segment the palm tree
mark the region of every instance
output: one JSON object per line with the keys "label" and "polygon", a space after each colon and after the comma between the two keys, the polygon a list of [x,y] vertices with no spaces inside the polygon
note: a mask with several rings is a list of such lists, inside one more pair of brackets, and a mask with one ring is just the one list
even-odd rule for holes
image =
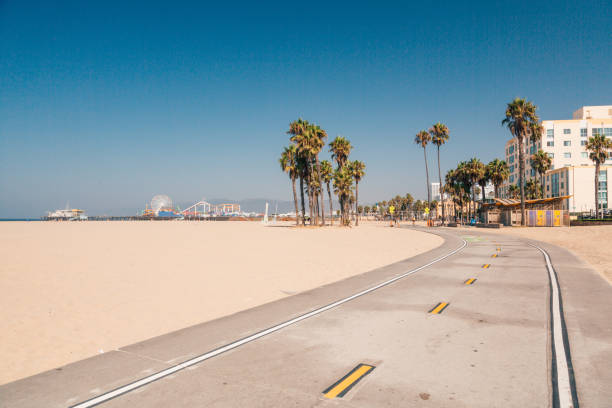
{"label": "palm tree", "polygon": [[445,218],[445,210],[441,176],[440,163],[440,146],[446,143],[449,139],[449,131],[446,125],[439,122],[432,126],[429,130],[431,136],[431,140],[433,144],[437,146],[438,168],[439,177],[440,195],[440,199],[442,202],[442,223],[444,226]]}
{"label": "palm tree", "polygon": [[427,195],[428,208],[430,206],[431,200],[430,185],[429,181],[428,166],[427,160],[426,149],[427,144],[431,141],[431,136],[426,130],[422,130],[416,134],[415,139],[415,143],[423,148],[426,171]]}
{"label": "palm tree", "polygon": [[596,218],[599,218],[600,211],[599,204],[599,176],[601,164],[605,162],[607,158],[611,156],[610,150],[612,150],[612,140],[608,139],[602,132],[590,138],[584,148],[589,152],[589,157],[595,164],[595,204]]}
{"label": "palm tree", "polygon": [[537,172],[540,179],[541,193],[542,197],[544,196],[544,192],[543,187],[544,186],[543,179],[543,175],[550,169],[552,165],[552,161],[549,155],[540,149],[536,153],[531,156],[531,165],[535,170]]}
{"label": "palm tree", "polygon": [[470,183],[472,190],[472,202],[473,208],[472,215],[475,216],[476,212],[476,208],[475,187],[479,180],[483,177],[485,170],[484,164],[477,158],[473,158],[468,161],[466,165],[467,175],[470,179]]}
{"label": "palm tree", "polygon": [[499,188],[503,183],[503,182],[509,178],[510,172],[507,164],[504,160],[495,159],[488,163],[486,169],[487,177],[490,179],[494,186],[495,191],[494,192],[496,198],[499,198]]}
{"label": "palm tree", "polygon": [[332,158],[337,164],[337,169],[343,168],[347,161],[350,153],[353,147],[347,139],[341,136],[337,136],[329,145],[330,147],[330,151],[332,154]]}
{"label": "palm tree", "polygon": [[[337,136],[329,145],[330,147],[330,151],[332,154],[332,159],[336,162],[337,166],[337,171],[341,171],[345,168],[348,161],[348,158],[352,149],[352,146],[349,141],[345,138],[341,136]],[[340,204],[343,223],[345,220],[345,210],[347,209],[346,204],[348,204],[340,200]],[[349,198],[349,195],[339,195],[339,200],[345,199],[341,197]]]}
{"label": "palm tree", "polygon": [[525,187],[524,183],[525,169],[525,141],[530,135],[533,141],[541,137],[542,127],[539,123],[539,119],[536,113],[536,106],[523,98],[515,98],[512,102],[508,103],[505,113],[505,117],[502,121],[502,126],[507,126],[512,135],[517,139],[519,151],[519,181],[521,205],[521,225],[525,225],[526,220],[525,209]]}
{"label": "palm tree", "polygon": [[279,160],[281,167],[282,171],[288,173],[292,183],[293,196],[294,200],[296,219],[296,225],[299,225],[298,206],[295,181],[298,176],[297,157],[297,150],[295,145],[290,145],[289,147],[285,147],[283,151]]}
{"label": "palm tree", "polygon": [[487,174],[486,167],[483,163],[483,165],[481,175],[481,176],[478,180],[478,185],[480,186],[482,195],[482,203],[484,204],[486,198],[485,195],[485,188],[487,184],[490,180]]}
{"label": "palm tree", "polygon": [[330,208],[330,222],[333,226],[333,206],[331,194],[330,183],[333,178],[333,170],[331,164],[328,160],[324,160],[320,162],[321,170],[322,181],[326,183]]}
{"label": "palm tree", "polygon": [[509,196],[513,199],[517,199],[520,198],[520,189],[518,185],[513,184],[509,186],[508,191]]}
{"label": "palm tree", "polygon": [[539,198],[540,189],[538,181],[533,179],[531,179],[526,182],[525,187],[526,195],[527,199],[535,199]]}
{"label": "palm tree", "polygon": [[[365,175],[365,165],[362,161],[356,160],[349,164],[350,169],[352,173],[353,178],[355,181],[355,206],[358,207],[358,186],[359,182]],[[358,226],[359,217],[356,215],[356,226]]]}
{"label": "palm tree", "polygon": [[345,226],[350,225],[350,218],[347,217],[348,211],[347,205],[350,203],[350,198],[352,194],[353,175],[349,168],[346,166],[335,171],[333,180],[334,192],[338,195],[339,201],[341,204],[341,224]]}
{"label": "palm tree", "polygon": [[[319,185],[320,185],[322,191],[322,176],[320,163],[319,158],[319,154],[325,145],[325,139],[327,138],[327,134],[325,130],[322,129],[317,125],[312,124],[310,130],[313,134],[315,141],[313,151],[317,168]],[[324,194],[320,193],[321,205],[321,214],[322,220],[321,224],[325,226],[324,201]]]}
{"label": "palm tree", "polygon": [[[316,142],[313,137],[312,132],[309,131],[310,125],[308,121],[299,118],[299,119],[290,123],[288,132],[291,142],[295,144],[297,151],[298,158],[297,162],[299,171],[301,196],[303,219],[303,226],[305,223],[304,186],[308,192],[310,218],[310,222],[312,225],[313,215],[313,189],[312,180],[313,176],[312,161],[312,156],[313,146]],[[303,185],[305,181],[306,186]]]}

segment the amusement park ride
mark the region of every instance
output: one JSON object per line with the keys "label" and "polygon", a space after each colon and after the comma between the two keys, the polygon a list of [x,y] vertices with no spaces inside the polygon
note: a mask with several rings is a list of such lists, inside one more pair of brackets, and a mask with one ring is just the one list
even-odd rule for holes
{"label": "amusement park ride", "polygon": [[236,216],[242,215],[239,204],[222,204],[214,205],[202,200],[194,204],[182,211],[174,208],[172,200],[167,195],[155,195],[151,201],[150,207],[147,205],[141,216],[145,218],[158,219],[185,218],[202,218]]}

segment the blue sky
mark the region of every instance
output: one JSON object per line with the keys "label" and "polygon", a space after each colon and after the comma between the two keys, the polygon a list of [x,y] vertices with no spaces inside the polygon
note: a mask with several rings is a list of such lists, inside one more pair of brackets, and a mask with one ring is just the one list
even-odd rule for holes
{"label": "blue sky", "polygon": [[[442,151],[443,171],[475,155],[486,161],[502,156],[508,133],[500,125],[506,103],[518,95],[537,103],[541,119],[566,119],[581,105],[612,104],[612,41],[608,3],[601,1],[569,2],[370,2],[231,3],[179,2],[31,2],[4,0],[0,4],[0,217],[35,217],[69,203],[96,213],[132,214],[155,194],[167,194],[179,202],[197,201],[200,197],[292,199],[288,178],[280,172],[277,159],[287,140],[285,132],[291,120],[301,117],[320,124],[331,136],[344,135],[356,146],[352,158],[366,161],[367,174],[360,186],[360,200],[372,202],[408,192],[425,198],[423,152],[412,142],[416,132],[440,120],[450,128],[451,142]],[[433,150],[429,161],[433,176],[438,177]]]}

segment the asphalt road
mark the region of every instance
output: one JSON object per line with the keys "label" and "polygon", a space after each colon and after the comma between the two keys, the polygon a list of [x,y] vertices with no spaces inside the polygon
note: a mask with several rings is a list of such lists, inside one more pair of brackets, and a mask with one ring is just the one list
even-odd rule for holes
{"label": "asphalt road", "polygon": [[[612,328],[609,315],[612,310],[612,287],[588,266],[567,251],[554,246],[536,243],[550,257],[552,269],[548,270],[544,253],[524,240],[475,229],[467,232],[450,229],[435,229],[446,241],[441,247],[401,262],[224,318],[161,336],[0,387],[0,407],[67,407],[71,406],[136,407],[294,407],[317,407],[334,406],[357,407],[407,406],[440,407],[530,407],[561,406],[604,407],[612,405]],[[553,296],[557,278],[560,297]]]}

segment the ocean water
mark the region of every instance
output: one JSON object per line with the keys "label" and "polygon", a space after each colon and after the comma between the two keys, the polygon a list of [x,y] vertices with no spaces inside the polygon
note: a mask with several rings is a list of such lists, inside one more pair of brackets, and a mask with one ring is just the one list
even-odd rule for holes
{"label": "ocean water", "polygon": [[37,218],[0,218],[0,222],[5,221],[41,221],[41,219]]}

